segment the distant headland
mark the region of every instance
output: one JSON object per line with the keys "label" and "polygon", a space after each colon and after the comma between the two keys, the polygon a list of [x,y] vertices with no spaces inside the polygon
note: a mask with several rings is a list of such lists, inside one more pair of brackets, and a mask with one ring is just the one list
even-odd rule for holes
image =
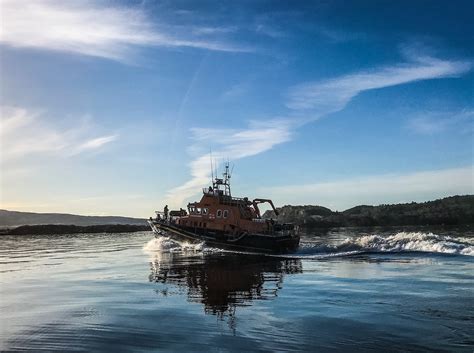
{"label": "distant headland", "polygon": [[0,227],[10,227],[28,225],[40,225],[51,224],[70,225],[83,226],[119,224],[123,225],[127,224],[134,225],[146,225],[146,220],[144,219],[118,216],[89,216],[59,213],[39,213],[1,210],[0,208]]}
{"label": "distant headland", "polygon": [[[326,207],[315,205],[294,206],[287,205],[277,209],[279,213],[278,218],[273,211],[266,211],[262,217],[268,219],[272,218],[282,222],[294,223],[301,226],[324,228],[354,226],[413,226],[436,225],[469,225],[474,224],[474,195],[446,197],[442,199],[420,203],[414,202],[410,203],[374,206],[360,205],[341,212],[333,211]],[[37,213],[0,210],[0,234],[10,234],[14,235],[29,234],[62,234],[85,233],[112,233],[145,231],[149,229],[145,219],[111,216],[85,216],[69,214],[49,213]]]}
{"label": "distant headland", "polygon": [[115,216],[86,216],[69,214],[53,213],[38,213],[0,210],[0,234],[22,235],[31,234],[62,234],[85,233],[118,233],[144,231],[149,229],[145,219]]}
{"label": "distant headland", "polygon": [[294,223],[302,226],[328,228],[333,227],[356,226],[384,226],[459,225],[474,224],[474,195],[446,197],[442,199],[420,203],[414,202],[410,203],[374,206],[360,205],[341,212],[336,212],[324,207],[315,205],[295,206],[287,205],[277,209],[280,216],[276,217],[274,211],[266,211],[262,217],[277,219],[282,222]]}
{"label": "distant headland", "polygon": [[13,228],[5,228],[0,231],[0,235],[29,235],[33,234],[37,235],[60,234],[96,233],[127,233],[150,230],[149,225],[125,224],[92,225],[90,226],[64,225],[56,224],[47,224],[45,225],[26,225]]}

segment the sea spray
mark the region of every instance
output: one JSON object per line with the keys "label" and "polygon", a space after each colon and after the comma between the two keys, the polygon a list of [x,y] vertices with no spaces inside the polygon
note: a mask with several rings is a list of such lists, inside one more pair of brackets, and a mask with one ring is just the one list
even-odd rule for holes
{"label": "sea spray", "polygon": [[[461,238],[431,233],[415,232],[401,232],[391,235],[380,235],[376,234],[347,238],[338,244],[321,242],[316,244],[312,242],[308,243],[302,242],[297,252],[289,254],[271,255],[269,256],[286,257],[308,259],[319,259],[331,257],[337,257],[350,256],[365,253],[390,253],[413,252],[421,252],[456,255],[461,255],[474,256],[474,239],[465,237]],[[159,252],[163,253],[188,252],[201,252],[205,253],[222,252],[238,253],[238,251],[222,250],[204,246],[204,242],[196,244],[176,241],[168,237],[161,236],[150,240],[143,246],[143,251],[149,254]]]}
{"label": "sea spray", "polygon": [[449,236],[438,235],[433,233],[411,232],[400,232],[393,235],[387,236],[371,235],[354,238],[348,238],[341,244],[337,246],[337,250],[356,250],[366,252],[396,252],[411,251],[450,254],[465,255],[474,256],[474,244],[472,240],[468,239],[459,240]]}
{"label": "sea spray", "polygon": [[348,238],[338,244],[331,244],[323,242],[317,243],[308,243],[302,242],[297,252],[293,254],[277,256],[307,259],[318,259],[322,258],[348,256],[366,253],[390,253],[413,252],[422,252],[444,254],[474,256],[474,239],[465,237],[461,238],[422,232],[400,232],[392,235],[385,236],[374,234]]}
{"label": "sea spray", "polygon": [[143,247],[143,251],[147,253],[160,252],[168,252],[191,251],[201,251],[203,247],[203,243],[196,243],[180,242],[172,239],[168,237],[161,236],[148,241]]}

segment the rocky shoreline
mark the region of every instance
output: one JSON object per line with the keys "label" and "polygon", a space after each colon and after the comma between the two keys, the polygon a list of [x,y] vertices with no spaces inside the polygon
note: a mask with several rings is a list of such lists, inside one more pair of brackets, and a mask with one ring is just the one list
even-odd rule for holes
{"label": "rocky shoreline", "polygon": [[130,233],[132,232],[147,231],[151,229],[148,225],[122,224],[91,225],[89,226],[65,225],[59,224],[48,224],[46,225],[26,225],[13,228],[6,228],[0,231],[0,235],[50,235],[86,233]]}
{"label": "rocky shoreline", "polygon": [[362,226],[366,227],[379,226],[405,226],[444,225],[474,225],[474,195],[448,197],[443,199],[421,203],[411,203],[373,206],[360,205],[341,212],[333,211],[325,207],[312,205],[298,206],[287,205],[277,209],[279,213],[278,218],[273,211],[268,211],[262,216],[267,219],[272,218],[285,223],[294,223],[301,226],[322,228]]}

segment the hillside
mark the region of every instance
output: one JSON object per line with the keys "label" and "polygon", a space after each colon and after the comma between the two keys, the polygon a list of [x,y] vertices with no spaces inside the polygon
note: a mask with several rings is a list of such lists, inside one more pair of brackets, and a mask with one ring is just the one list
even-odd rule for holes
{"label": "hillside", "polygon": [[[280,214],[277,218],[279,221],[293,223],[310,227],[364,226],[414,225],[445,225],[474,224],[474,195],[468,195],[464,196],[454,196],[427,202],[372,206],[362,205],[351,208],[342,212],[335,212],[325,207],[308,205],[304,206],[294,206],[288,205],[278,209]],[[275,218],[274,211],[268,211],[262,216],[265,218]]]}
{"label": "hillside", "polygon": [[56,224],[81,226],[102,225],[119,224],[146,225],[146,221],[143,219],[126,217],[112,216],[86,216],[69,214],[53,213],[38,213],[0,210],[0,227],[11,227],[25,225],[33,225]]}
{"label": "hillside", "polygon": [[145,225],[118,224],[100,225],[81,226],[73,225],[63,225],[55,224],[53,225],[24,225],[10,229],[8,228],[4,228],[0,230],[0,235],[28,235],[32,234],[37,235],[65,234],[92,233],[127,233],[143,231],[148,231],[150,230],[149,226]]}

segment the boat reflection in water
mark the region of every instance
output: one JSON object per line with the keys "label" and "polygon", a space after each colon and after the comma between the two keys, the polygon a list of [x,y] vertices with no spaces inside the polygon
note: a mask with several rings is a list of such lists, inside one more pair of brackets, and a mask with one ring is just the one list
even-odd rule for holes
{"label": "boat reflection in water", "polygon": [[[229,324],[233,326],[236,308],[240,306],[249,306],[253,300],[270,299],[277,296],[277,292],[282,288],[283,280],[286,274],[302,273],[302,265],[300,259],[286,259],[257,255],[238,254],[226,253],[192,255],[181,253],[156,253],[151,265],[150,281],[165,284],[186,288],[188,299],[193,302],[199,302],[203,304],[205,313],[215,315],[222,319],[229,317]],[[157,291],[163,295],[172,295],[172,289],[167,288]]]}

